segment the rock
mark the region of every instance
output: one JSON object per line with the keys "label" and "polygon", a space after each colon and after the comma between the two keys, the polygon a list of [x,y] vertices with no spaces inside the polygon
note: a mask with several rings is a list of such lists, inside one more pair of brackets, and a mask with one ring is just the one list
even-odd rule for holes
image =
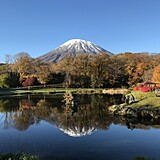
{"label": "rock", "polygon": [[148,109],[141,109],[139,116],[142,117],[146,118],[150,118],[153,117],[153,113],[152,110]]}
{"label": "rock", "polygon": [[125,102],[126,104],[130,104],[134,102],[135,100],[134,96],[131,94],[127,95],[125,97]]}
{"label": "rock", "polygon": [[109,112],[114,113],[116,111],[118,110],[116,109],[120,108],[116,105],[114,105],[109,107],[108,108]]}
{"label": "rock", "polygon": [[119,115],[124,116],[127,114],[127,109],[129,108],[124,107],[120,110],[122,111],[119,111]]}
{"label": "rock", "polygon": [[160,117],[160,108],[149,108],[149,106],[143,106],[139,108],[133,108],[120,105],[112,105],[114,106],[110,106],[108,109],[110,113],[117,115],[128,117],[132,117],[139,118],[137,117],[144,118],[148,118],[159,119]]}
{"label": "rock", "polygon": [[128,107],[126,111],[126,116],[129,117],[137,117],[137,113],[135,109]]}

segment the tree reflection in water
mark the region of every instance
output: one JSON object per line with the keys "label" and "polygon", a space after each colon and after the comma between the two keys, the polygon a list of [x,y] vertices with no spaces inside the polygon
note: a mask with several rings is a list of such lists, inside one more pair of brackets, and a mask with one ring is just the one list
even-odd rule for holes
{"label": "tree reflection in water", "polygon": [[117,96],[95,95],[73,95],[77,102],[73,106],[66,109],[63,102],[63,96],[54,97],[46,98],[48,97],[39,98],[35,98],[17,99],[19,98],[1,99],[0,102],[0,106],[1,118],[0,120],[1,128],[6,129],[13,127],[18,130],[21,131],[28,129],[32,124],[38,124],[42,120],[48,122],[54,126],[57,127],[65,133],[71,136],[81,136],[90,134],[97,129],[107,130],[112,123],[124,125],[131,129],[137,128],[148,129],[151,127],[159,127],[160,123],[158,120],[154,121],[151,119],[130,119],[125,117],[121,117],[113,116],[108,113],[108,106],[112,105],[116,103],[120,103],[122,96],[118,95]]}

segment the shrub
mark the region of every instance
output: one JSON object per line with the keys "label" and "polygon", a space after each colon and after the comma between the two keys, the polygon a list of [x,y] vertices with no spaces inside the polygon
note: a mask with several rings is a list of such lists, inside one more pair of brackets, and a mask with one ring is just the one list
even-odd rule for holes
{"label": "shrub", "polygon": [[142,87],[140,89],[141,92],[150,92],[151,90],[151,88],[146,86]]}
{"label": "shrub", "polygon": [[149,92],[153,90],[151,87],[143,86],[135,86],[133,89],[133,91],[138,91],[145,92]]}
{"label": "shrub", "polygon": [[139,88],[139,86],[135,86],[133,89],[133,91],[139,91],[140,86]]}

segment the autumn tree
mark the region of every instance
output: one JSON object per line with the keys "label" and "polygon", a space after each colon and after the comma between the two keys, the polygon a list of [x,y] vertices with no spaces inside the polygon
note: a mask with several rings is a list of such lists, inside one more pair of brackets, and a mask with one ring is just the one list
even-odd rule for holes
{"label": "autumn tree", "polygon": [[9,75],[6,73],[2,74],[0,76],[0,88],[8,88],[9,87],[8,80]]}
{"label": "autumn tree", "polygon": [[128,75],[126,69],[126,62],[123,56],[119,55],[115,55],[110,57],[109,56],[108,67],[108,80],[107,78],[108,84],[109,86],[116,87],[127,86],[128,79]]}
{"label": "autumn tree", "polygon": [[155,54],[157,55],[151,55],[147,57],[149,58],[146,58],[146,61],[148,65],[148,67],[145,71],[142,77],[143,81],[152,81],[152,79],[155,67],[159,65],[160,63],[160,54]]}
{"label": "autumn tree", "polygon": [[65,87],[70,87],[72,83],[72,79],[73,69],[73,63],[72,65],[74,58],[75,57],[69,56],[67,57],[66,57],[58,63],[57,67],[57,71],[63,73],[61,74],[65,74],[65,81],[64,84],[65,82]]}
{"label": "autumn tree", "polygon": [[33,70],[32,69],[32,59],[29,55],[28,53],[22,52],[20,53],[19,53],[15,55],[14,64],[12,66],[12,71],[20,74],[20,82],[22,83],[24,81],[24,77],[29,76],[31,75]]}
{"label": "autumn tree", "polygon": [[20,85],[19,82],[19,78],[17,74],[10,72],[12,73],[6,73],[0,74],[0,88],[3,88],[16,87]]}
{"label": "autumn tree", "polygon": [[72,82],[76,84],[75,86],[78,87],[89,87],[90,85],[89,69],[89,65],[90,55],[88,55],[80,54],[80,55],[75,57],[72,63]]}
{"label": "autumn tree", "polygon": [[46,83],[50,81],[52,77],[51,78],[51,74],[50,65],[46,63],[44,63],[37,61],[35,66],[33,67],[35,67],[34,70],[34,75],[38,80],[40,83],[44,85],[45,88]]}
{"label": "autumn tree", "polygon": [[129,53],[121,55],[123,56],[126,62],[125,67],[126,65],[126,69],[128,76],[128,83],[130,86],[138,83],[143,81],[145,79],[144,74],[148,72],[145,71],[148,71],[150,67],[149,59],[150,55],[149,57],[148,53],[138,53],[134,54],[132,53],[128,54]]}
{"label": "autumn tree", "polygon": [[9,71],[8,66],[9,65],[4,64],[0,64],[0,74],[7,73],[8,73],[8,69]]}
{"label": "autumn tree", "polygon": [[153,77],[152,78],[153,82],[160,83],[160,65],[159,65],[154,68]]}
{"label": "autumn tree", "polygon": [[108,57],[109,59],[108,54],[107,56],[104,52],[104,54],[98,54],[91,57],[89,63],[89,72],[91,83],[91,87],[93,88],[98,87],[102,87],[105,81],[108,77]]}
{"label": "autumn tree", "polygon": [[26,80],[21,84],[25,87],[29,87],[27,88],[30,89],[30,86],[34,85],[34,84],[36,80],[36,78],[34,77],[30,77],[26,78]]}

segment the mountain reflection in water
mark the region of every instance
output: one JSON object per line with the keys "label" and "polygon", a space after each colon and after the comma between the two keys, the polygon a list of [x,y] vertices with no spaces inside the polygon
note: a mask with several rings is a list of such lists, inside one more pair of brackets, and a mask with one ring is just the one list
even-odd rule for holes
{"label": "mountain reflection in water", "polygon": [[31,125],[35,124],[39,124],[41,120],[45,121],[54,126],[58,128],[66,134],[70,136],[77,137],[88,135],[95,131],[99,129],[107,130],[111,124],[120,124],[126,126],[130,129],[138,128],[145,129],[149,129],[150,127],[157,128],[160,122],[150,119],[131,119],[124,117],[119,117],[108,114],[108,106],[118,103],[122,103],[122,95],[111,96],[105,95],[74,95],[74,97],[77,101],[75,106],[67,108],[63,102],[63,96],[42,97],[34,97],[20,98],[0,99],[0,129],[6,129],[15,128],[16,130],[23,131],[28,129]]}

